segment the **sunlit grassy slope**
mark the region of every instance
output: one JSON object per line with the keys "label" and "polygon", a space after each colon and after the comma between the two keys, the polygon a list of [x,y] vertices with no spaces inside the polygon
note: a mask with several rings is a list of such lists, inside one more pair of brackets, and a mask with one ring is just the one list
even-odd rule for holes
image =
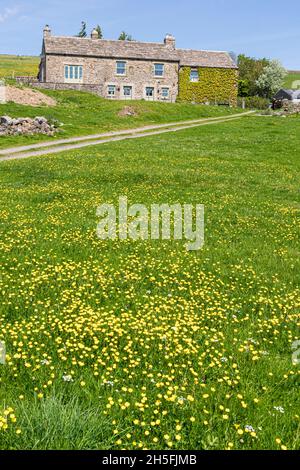
{"label": "sunlit grassy slope", "polygon": [[[299,118],[250,118],[166,135],[69,152],[54,156],[0,163],[0,340],[6,344],[6,365],[0,365],[0,449],[299,449],[299,365],[293,364],[299,339],[300,273],[299,238]],[[198,252],[186,252],[184,241],[100,241],[96,236],[96,207],[103,203],[117,204],[120,195],[128,197],[129,204],[179,203],[205,204],[205,248]]]}
{"label": "sunlit grassy slope", "polygon": [[[298,72],[289,72],[285,79],[284,86],[284,87],[288,89],[292,89],[294,87],[296,88],[300,88],[300,71]],[[295,83],[296,81],[297,83],[297,84]]]}
{"label": "sunlit grassy slope", "polygon": [[20,56],[6,55],[0,55],[0,78],[13,78],[16,76],[37,76],[38,70],[39,61],[40,61],[39,57]]}
{"label": "sunlit grassy slope", "polygon": [[[88,93],[73,91],[45,91],[44,93],[56,99],[57,105],[53,107],[36,107],[19,105],[12,103],[0,104],[0,115],[8,115],[12,117],[27,117],[44,116],[49,119],[55,119],[61,124],[54,138],[72,137],[78,135],[87,135],[106,131],[131,128],[151,124],[155,124],[200,118],[224,116],[239,112],[236,108],[232,108],[213,106],[203,106],[179,103],[174,104],[157,102],[135,101],[126,102],[106,100],[95,95]],[[13,145],[20,145],[45,140],[50,140],[48,136],[17,136],[12,137],[0,137],[0,149]],[[135,116],[119,116],[120,111],[129,106],[135,110]]]}

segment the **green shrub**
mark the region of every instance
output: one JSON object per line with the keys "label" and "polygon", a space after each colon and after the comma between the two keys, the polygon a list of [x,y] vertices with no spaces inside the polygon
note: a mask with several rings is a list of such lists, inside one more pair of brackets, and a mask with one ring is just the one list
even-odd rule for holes
{"label": "green shrub", "polygon": [[268,109],[270,104],[270,100],[269,99],[256,96],[250,96],[252,97],[247,97],[243,98],[239,97],[238,100],[238,106],[242,108],[243,102],[244,101],[245,102],[245,106],[246,108],[263,110]]}
{"label": "green shrub", "polygon": [[245,97],[249,96],[250,91],[250,87],[249,80],[239,80],[238,83],[238,96],[241,97]]}

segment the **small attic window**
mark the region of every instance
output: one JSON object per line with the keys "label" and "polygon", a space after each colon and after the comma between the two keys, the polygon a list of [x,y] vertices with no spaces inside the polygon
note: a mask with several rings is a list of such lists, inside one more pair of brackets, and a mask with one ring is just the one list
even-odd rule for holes
{"label": "small attic window", "polygon": [[194,68],[192,68],[190,74],[190,81],[196,83],[194,82],[199,82],[199,73],[198,69]]}

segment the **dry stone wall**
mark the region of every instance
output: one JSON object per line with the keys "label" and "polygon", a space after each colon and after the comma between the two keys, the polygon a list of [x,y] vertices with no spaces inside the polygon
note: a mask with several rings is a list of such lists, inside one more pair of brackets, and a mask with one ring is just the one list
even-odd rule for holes
{"label": "dry stone wall", "polygon": [[300,102],[296,102],[287,100],[283,100],[282,103],[282,109],[287,113],[300,113]]}
{"label": "dry stone wall", "polygon": [[2,116],[0,119],[0,136],[17,135],[27,135],[40,134],[44,135],[53,136],[55,132],[55,125],[48,122],[46,118],[42,117],[30,118],[12,118],[8,116]]}

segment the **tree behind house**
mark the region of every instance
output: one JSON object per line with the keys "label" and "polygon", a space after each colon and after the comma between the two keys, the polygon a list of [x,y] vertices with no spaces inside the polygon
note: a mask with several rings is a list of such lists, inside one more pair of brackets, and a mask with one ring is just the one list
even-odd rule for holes
{"label": "tree behind house", "polygon": [[119,39],[119,40],[126,41],[133,41],[133,37],[130,35],[129,35],[124,31],[120,34]]}
{"label": "tree behind house", "polygon": [[242,54],[238,56],[239,77],[240,81],[239,86],[239,96],[254,96],[258,94],[257,81],[263,72],[265,67],[271,62],[265,58],[261,59],[257,59],[245,56],[246,55]]}
{"label": "tree behind house", "polygon": [[98,33],[98,35],[99,39],[103,39],[103,35],[102,28],[101,29],[100,25],[97,25],[95,29]]}
{"label": "tree behind house", "polygon": [[82,21],[81,28],[80,32],[77,35],[77,37],[82,38],[86,38],[87,36],[87,26],[86,22]]}
{"label": "tree behind house", "polygon": [[264,69],[263,72],[257,80],[256,83],[257,88],[260,95],[266,98],[272,98],[276,92],[278,92],[283,85],[283,81],[287,74],[287,72],[280,62],[276,60],[272,60]]}

